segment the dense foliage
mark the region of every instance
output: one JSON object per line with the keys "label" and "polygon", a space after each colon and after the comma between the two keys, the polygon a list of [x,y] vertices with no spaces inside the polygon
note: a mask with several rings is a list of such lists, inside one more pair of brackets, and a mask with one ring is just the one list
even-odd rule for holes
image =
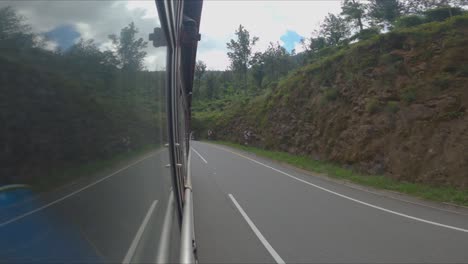
{"label": "dense foliage", "polygon": [[45,49],[47,41],[41,34],[35,33],[11,7],[0,8],[0,87],[2,95],[0,102],[1,109],[0,120],[2,127],[0,135],[1,183],[27,183],[39,187],[50,187],[50,182],[58,183],[64,181],[66,177],[61,171],[99,160],[105,160],[118,154],[155,144],[160,131],[158,125],[164,117],[161,113],[162,104],[157,100],[161,97],[163,73],[143,71],[144,48],[147,43],[136,37],[137,27],[132,23],[118,34],[109,36],[115,46],[115,50],[100,50],[93,40],[81,40],[65,51],[52,51]]}

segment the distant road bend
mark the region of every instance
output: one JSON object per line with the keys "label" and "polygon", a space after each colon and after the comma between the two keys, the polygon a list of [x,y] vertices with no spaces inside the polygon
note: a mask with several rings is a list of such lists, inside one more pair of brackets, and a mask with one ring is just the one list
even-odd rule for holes
{"label": "distant road bend", "polygon": [[358,189],[319,177],[314,177],[263,158],[226,147],[208,143],[192,142],[192,175],[193,179],[195,227],[200,263],[396,263],[468,263],[468,211],[450,211],[424,202],[416,203],[396,199],[377,193]]}

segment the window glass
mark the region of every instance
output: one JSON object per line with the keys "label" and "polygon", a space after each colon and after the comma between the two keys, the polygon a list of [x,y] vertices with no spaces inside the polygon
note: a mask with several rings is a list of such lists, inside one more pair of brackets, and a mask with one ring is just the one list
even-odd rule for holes
{"label": "window glass", "polygon": [[0,1],[0,125],[0,170],[0,260],[8,262],[71,262],[145,262],[175,259],[177,250],[178,227],[170,170],[166,166],[169,162],[168,150],[163,146],[167,143],[166,80],[166,47],[154,48],[147,35],[160,25],[154,1],[117,1]]}

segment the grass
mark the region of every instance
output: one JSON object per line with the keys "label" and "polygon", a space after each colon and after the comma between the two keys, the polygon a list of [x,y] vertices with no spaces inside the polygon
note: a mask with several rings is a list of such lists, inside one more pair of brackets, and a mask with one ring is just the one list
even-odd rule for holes
{"label": "grass", "polygon": [[155,150],[156,146],[148,145],[150,146],[145,146],[138,149],[127,152],[116,154],[112,158],[88,162],[84,164],[76,166],[72,166],[54,171],[48,177],[43,177],[36,181],[31,183],[32,186],[35,191],[42,192],[50,191],[80,178],[87,178],[108,172],[126,164]]}
{"label": "grass", "polygon": [[439,202],[446,202],[464,206],[468,206],[468,190],[461,190],[451,187],[440,187],[417,183],[402,182],[382,175],[366,175],[330,162],[318,161],[306,156],[294,155],[288,153],[276,151],[271,151],[249,146],[246,146],[235,143],[223,141],[216,141],[216,143],[239,149],[274,160],[286,163],[291,165],[309,171],[324,174],[329,177],[349,181],[354,183],[379,189],[389,190],[411,195],[428,200]]}
{"label": "grass", "polygon": [[394,113],[393,114],[398,112],[399,110],[398,102],[396,101],[388,101],[385,107],[385,110],[390,113]]}
{"label": "grass", "polygon": [[378,112],[379,110],[379,101],[377,99],[373,98],[369,99],[371,100],[368,100],[365,107],[367,112],[373,114]]}
{"label": "grass", "polygon": [[336,100],[338,96],[338,92],[336,88],[329,88],[325,90],[324,94],[327,101],[332,101]]}
{"label": "grass", "polygon": [[403,91],[403,94],[402,92],[401,97],[405,102],[409,104],[410,103],[414,101],[415,101],[416,97],[416,91],[414,87],[410,87]]}

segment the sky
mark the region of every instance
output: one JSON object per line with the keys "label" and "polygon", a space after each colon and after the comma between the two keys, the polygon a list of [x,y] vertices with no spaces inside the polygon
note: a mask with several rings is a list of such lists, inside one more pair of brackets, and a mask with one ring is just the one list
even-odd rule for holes
{"label": "sky", "polygon": [[[264,51],[271,42],[278,42],[290,52],[294,48],[298,53],[303,49],[299,43],[301,37],[309,37],[328,13],[340,13],[340,0],[309,0],[295,1],[291,0],[259,1],[237,0],[233,1],[221,0],[206,0],[203,5],[202,18],[200,27],[201,39],[198,50],[197,59],[204,61],[210,70],[225,70],[229,65],[226,44],[230,39],[235,38],[234,33],[241,23],[250,33],[252,37],[256,35],[259,39],[253,51]],[[140,36],[147,40],[150,32],[159,25],[154,0],[137,0],[61,1],[9,1],[1,0],[0,8],[7,5],[13,6],[19,13],[25,17],[35,32],[39,32],[48,37],[47,47],[51,49],[61,48],[65,50],[81,39],[94,39],[101,49],[108,49],[112,47],[108,34],[116,34],[133,20],[140,31]],[[165,59],[165,54],[162,48],[157,49],[148,44],[145,66],[150,70],[164,67]]]}
{"label": "sky", "polygon": [[251,35],[259,37],[254,51],[264,51],[270,42],[278,42],[288,50],[295,49],[297,53],[303,50],[299,43],[300,37],[310,37],[312,32],[319,27],[320,23],[328,13],[337,13],[341,12],[341,0],[309,0],[295,1],[289,0],[283,1],[279,0],[273,1],[257,1],[237,0],[233,1],[217,0],[209,0],[204,2],[200,27],[200,32],[202,36],[197,56],[197,59],[203,60],[207,64],[208,69],[225,70],[229,65],[229,61],[227,55],[226,43],[231,39],[235,38],[234,32],[238,27],[240,23],[249,31]]}

